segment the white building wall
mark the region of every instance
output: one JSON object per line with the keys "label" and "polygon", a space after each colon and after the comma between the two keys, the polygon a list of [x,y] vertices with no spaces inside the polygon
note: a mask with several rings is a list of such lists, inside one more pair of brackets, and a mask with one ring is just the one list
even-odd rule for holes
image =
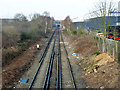
{"label": "white building wall", "polygon": [[[118,11],[120,12],[120,0],[118,3]],[[119,12],[119,17],[120,15],[120,14]]]}
{"label": "white building wall", "polygon": [[[120,0],[118,3],[118,12],[120,12]],[[120,13],[118,13],[118,16],[120,16]],[[119,23],[116,24],[119,25],[120,25],[120,21]]]}

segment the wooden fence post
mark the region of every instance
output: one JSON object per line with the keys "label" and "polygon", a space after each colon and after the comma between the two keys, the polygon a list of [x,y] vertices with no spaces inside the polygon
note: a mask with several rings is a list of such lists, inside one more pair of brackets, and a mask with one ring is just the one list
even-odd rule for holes
{"label": "wooden fence post", "polygon": [[108,51],[110,55],[111,54],[110,43],[110,39],[108,43],[109,43],[109,47],[108,45],[109,48],[108,49],[110,50]]}
{"label": "wooden fence post", "polygon": [[103,39],[102,51],[103,52],[105,52],[105,40]]}
{"label": "wooden fence post", "polygon": [[118,62],[118,42],[116,40],[116,59]]}
{"label": "wooden fence post", "polygon": [[100,51],[100,37],[98,37],[98,48]]}
{"label": "wooden fence post", "polygon": [[113,47],[113,62],[115,59],[115,49]]}

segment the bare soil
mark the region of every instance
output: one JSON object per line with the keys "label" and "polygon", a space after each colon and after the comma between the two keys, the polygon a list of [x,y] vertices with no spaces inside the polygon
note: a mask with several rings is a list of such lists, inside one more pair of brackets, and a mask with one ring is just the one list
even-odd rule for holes
{"label": "bare soil", "polygon": [[27,46],[27,50],[25,51],[19,56],[13,59],[10,63],[10,64],[7,65],[2,68],[2,82],[3,88],[11,88],[15,86],[16,84],[20,79],[20,78],[23,74],[25,72],[29,69],[33,62],[33,60],[38,51],[36,47],[37,43],[39,42],[40,46],[41,47],[44,45],[45,41],[45,39],[41,39],[41,41],[39,41],[35,43],[34,43],[28,47]]}
{"label": "bare soil", "polygon": [[[17,82],[17,83],[15,87],[16,88],[27,88],[25,89],[29,88],[30,85],[36,72],[38,68],[40,63],[39,63],[41,55],[43,54],[45,47],[46,46],[42,46],[41,50],[39,50],[37,54],[36,53],[34,60],[33,58],[33,62],[30,68],[22,75],[21,79],[24,78],[28,78],[29,79],[27,83],[25,83]],[[49,62],[52,49],[53,45],[53,39],[52,41],[49,48],[45,58],[42,65],[41,66],[41,67],[38,73],[35,81],[32,87],[33,88],[43,88],[44,81],[46,74],[46,73],[48,66]]]}
{"label": "bare soil", "polygon": [[[118,62],[117,61],[113,61],[113,58],[109,55],[107,53],[103,53],[99,50],[98,50],[96,42],[94,39],[94,36],[90,34],[89,35],[85,34],[81,35],[83,36],[76,36],[78,35],[74,36],[75,35],[70,36],[66,36],[66,39],[69,43],[71,47],[70,47],[73,53],[76,53],[79,58],[80,56],[80,60],[77,60],[76,63],[81,67],[84,72],[82,76],[85,80],[85,82],[87,86],[87,88],[120,88],[120,84],[119,86],[120,80],[120,66]],[[96,52],[97,52],[97,51],[101,53],[102,54],[97,55],[93,54]],[[72,65],[74,62],[73,60]]]}

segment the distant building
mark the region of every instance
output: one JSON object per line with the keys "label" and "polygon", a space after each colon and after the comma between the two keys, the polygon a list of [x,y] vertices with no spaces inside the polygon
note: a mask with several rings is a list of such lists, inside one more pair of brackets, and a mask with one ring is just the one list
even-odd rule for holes
{"label": "distant building", "polygon": [[1,19],[2,23],[5,24],[5,23],[9,25],[10,24],[16,23],[18,20],[19,19]]}
{"label": "distant building", "polygon": [[[102,25],[102,17],[97,17],[97,18],[90,18],[90,19],[85,20],[85,27],[86,29],[95,29],[95,30],[102,29],[103,28],[103,25]],[[106,16],[106,18],[110,18],[108,21],[106,20],[106,26],[108,26],[108,22],[110,23],[109,26],[115,26],[117,22],[120,22],[120,16],[111,16],[111,17],[108,17]],[[106,28],[107,28],[107,27]]]}
{"label": "distant building", "polygon": [[77,30],[82,29],[83,29],[85,25],[84,24],[86,23],[82,22],[74,22],[74,24]]}
{"label": "distant building", "polygon": [[[95,29],[95,30],[102,29],[103,28],[103,25],[102,25],[102,17],[91,18],[84,21],[85,24],[84,24],[84,27],[88,30],[88,29]],[[107,19],[106,19],[106,27],[108,25],[108,22],[110,23],[109,26],[116,26],[116,25],[120,25],[120,1],[118,2],[118,15],[114,14],[114,16],[110,16],[108,17],[106,16],[106,18],[109,18],[109,21],[107,21]],[[107,28],[107,27],[106,28]]]}

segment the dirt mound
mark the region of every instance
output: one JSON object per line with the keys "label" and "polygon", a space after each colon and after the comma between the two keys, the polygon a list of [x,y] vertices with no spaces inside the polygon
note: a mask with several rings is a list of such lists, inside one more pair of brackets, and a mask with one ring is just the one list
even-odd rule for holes
{"label": "dirt mound", "polygon": [[103,53],[101,54],[97,56],[96,55],[95,61],[98,61],[96,65],[100,66],[105,65],[108,63],[113,62],[113,60],[107,53]]}

